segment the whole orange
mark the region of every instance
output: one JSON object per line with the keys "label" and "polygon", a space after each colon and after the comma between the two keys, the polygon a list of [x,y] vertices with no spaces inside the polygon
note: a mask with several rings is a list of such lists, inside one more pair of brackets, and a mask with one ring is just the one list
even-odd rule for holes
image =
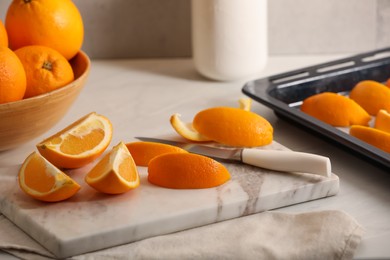
{"label": "whole orange", "polygon": [[19,58],[24,68],[26,74],[27,84],[26,90],[24,98],[36,96],[56,89],[65,86],[74,80],[74,75],[72,67],[66,58],[54,49],[45,46],[33,45],[20,48],[14,52]]}
{"label": "whole orange", "polygon": [[8,9],[6,16],[5,24],[8,34],[10,48],[14,50],[27,45],[44,45],[52,48],[60,52],[68,60],[75,56],[81,48],[83,42],[84,32],[82,17],[78,9],[71,0],[13,0]]}
{"label": "whole orange", "polygon": [[7,32],[4,26],[4,25],[0,19],[0,46],[3,46],[8,47],[8,37]]}
{"label": "whole orange", "polygon": [[22,99],[25,93],[26,87],[26,76],[21,62],[15,53],[8,48],[0,45],[0,104],[15,101]]}

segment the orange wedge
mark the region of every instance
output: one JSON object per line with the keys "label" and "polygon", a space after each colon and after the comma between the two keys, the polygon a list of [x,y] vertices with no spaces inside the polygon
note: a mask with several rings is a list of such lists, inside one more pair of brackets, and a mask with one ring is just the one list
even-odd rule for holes
{"label": "orange wedge", "polygon": [[56,166],[62,168],[76,168],[81,167],[91,162],[102,154],[108,146],[112,138],[112,126],[110,121],[106,117],[97,114],[93,112],[85,116],[72,124],[63,130],[48,138],[37,145],[39,152],[49,161]]}
{"label": "orange wedge", "polygon": [[58,202],[72,197],[80,188],[79,184],[49,162],[37,152],[34,152],[29,155],[21,166],[18,176],[19,187],[28,195],[38,200],[49,202]]}
{"label": "orange wedge", "polygon": [[352,125],[367,125],[371,118],[369,114],[357,103],[353,100],[349,98],[335,93],[329,92],[324,92],[309,97],[304,100],[302,104],[300,109],[305,113],[322,121],[333,126],[345,127]]}
{"label": "orange wedge", "polygon": [[369,114],[374,116],[378,113],[380,109],[384,109],[390,112],[390,88],[383,84],[375,81],[370,80],[366,80],[358,83],[351,91],[349,95],[351,99],[355,100],[358,104],[366,110]]}
{"label": "orange wedge", "polygon": [[137,166],[148,166],[149,161],[155,157],[162,154],[178,152],[187,153],[187,151],[178,147],[166,144],[159,143],[153,142],[132,142],[126,144],[127,147],[135,162]]}
{"label": "orange wedge", "polygon": [[390,113],[385,110],[379,110],[375,120],[375,128],[390,133]]}
{"label": "orange wedge", "polygon": [[230,179],[230,175],[227,169],[220,163],[208,157],[203,156],[190,153],[169,153],[158,156],[151,160],[148,166],[148,181],[151,183],[162,187],[176,189],[196,189],[216,187],[225,183]]}
{"label": "orange wedge", "polygon": [[86,176],[85,179],[86,183],[98,191],[103,193],[112,194],[119,194],[124,193],[139,186],[140,180],[134,160],[123,142],[120,142],[96,164]]}
{"label": "orange wedge", "polygon": [[380,149],[386,152],[390,153],[390,133],[374,128],[356,125],[353,125],[350,129],[350,135],[351,135],[359,139]]}

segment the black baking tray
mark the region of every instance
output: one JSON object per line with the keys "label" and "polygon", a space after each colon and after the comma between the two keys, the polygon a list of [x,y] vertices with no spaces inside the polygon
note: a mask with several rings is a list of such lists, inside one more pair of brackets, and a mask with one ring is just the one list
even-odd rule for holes
{"label": "black baking tray", "polygon": [[339,144],[365,159],[378,165],[390,169],[390,154],[364,142],[348,134],[348,131],[338,128],[332,126],[314,118],[300,111],[300,106],[303,100],[312,95],[328,91],[348,95],[349,91],[360,81],[365,80],[374,80],[380,82],[386,82],[390,77],[390,47],[368,52],[341,59],[295,70],[248,82],[243,86],[242,91],[244,94],[274,110],[276,115],[298,124],[326,138]]}

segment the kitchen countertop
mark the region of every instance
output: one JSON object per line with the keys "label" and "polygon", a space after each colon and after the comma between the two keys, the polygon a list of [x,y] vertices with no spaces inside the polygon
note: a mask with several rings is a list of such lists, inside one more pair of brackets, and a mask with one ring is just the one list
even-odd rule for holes
{"label": "kitchen countertop", "polygon": [[[238,99],[246,96],[242,94],[241,89],[245,82],[253,78],[232,82],[221,82],[209,81],[196,73],[191,59],[169,59],[123,60],[93,60],[90,75],[84,90],[64,118],[47,133],[16,149],[0,153],[0,180],[1,178],[1,168],[20,164],[29,153],[34,149],[34,145],[44,137],[56,132],[87,113],[95,111],[108,117],[112,121],[114,129],[112,144],[122,141],[134,141],[134,135],[152,136],[175,133],[168,120],[173,113],[181,113],[183,121],[190,121],[199,110],[215,106],[238,106]],[[274,127],[274,140],[295,151],[310,152],[327,156],[331,159],[333,171],[340,179],[340,192],[336,196],[278,209],[283,212],[300,212],[329,209],[342,210],[354,217],[366,229],[362,241],[355,255],[355,259],[390,258],[390,203],[390,174],[387,170],[371,164],[341,148],[305,131],[299,127],[276,117],[272,110],[254,101],[251,110],[268,119]],[[340,54],[323,56],[282,56],[270,57],[267,67],[254,78],[259,78],[348,56]],[[124,128],[128,131],[128,140],[115,135],[115,128]],[[0,258],[15,259],[10,255],[0,252]]]}

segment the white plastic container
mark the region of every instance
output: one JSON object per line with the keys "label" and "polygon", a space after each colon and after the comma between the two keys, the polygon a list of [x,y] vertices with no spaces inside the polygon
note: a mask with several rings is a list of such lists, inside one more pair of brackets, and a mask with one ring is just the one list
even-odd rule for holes
{"label": "white plastic container", "polygon": [[215,80],[226,81],[237,80],[254,75],[262,70],[266,64],[268,56],[267,21],[267,0],[192,0],[192,37],[193,57],[195,66],[199,73],[207,77]]}

